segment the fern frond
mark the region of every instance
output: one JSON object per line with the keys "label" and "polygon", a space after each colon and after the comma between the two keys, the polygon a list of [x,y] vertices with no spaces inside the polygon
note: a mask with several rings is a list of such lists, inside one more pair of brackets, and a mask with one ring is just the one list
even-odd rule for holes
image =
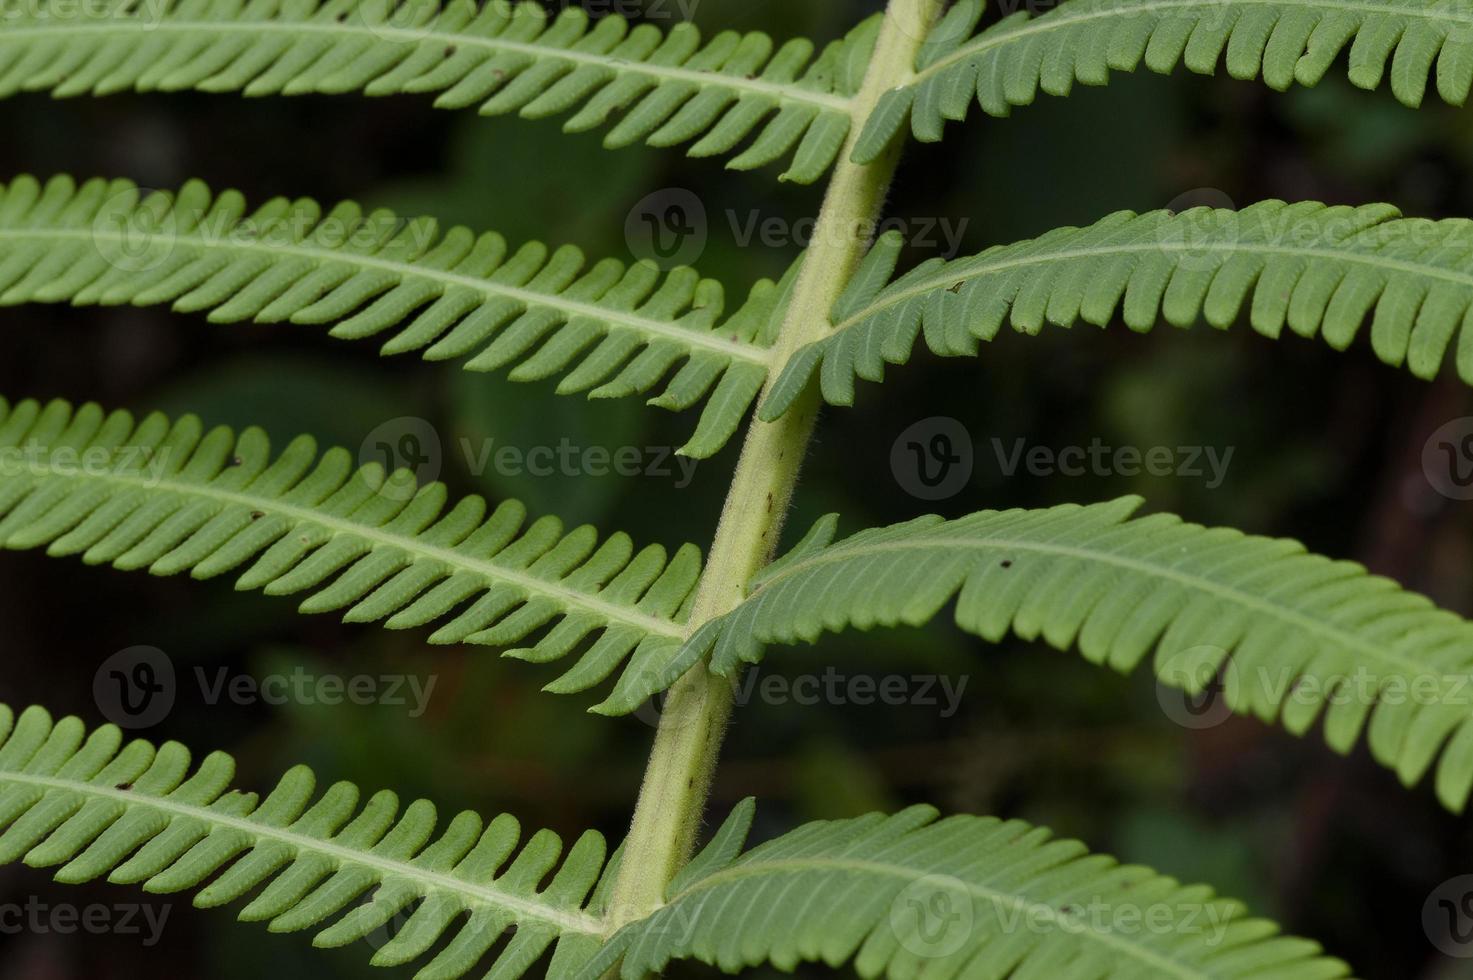
{"label": "fern frond", "polygon": [[[310,592],[300,609],[311,614],[344,609],[344,620],[405,628],[437,625],[430,642],[527,646],[506,654],[542,664],[582,651],[572,668],[545,688],[560,693],[583,691],[605,680],[626,661],[636,678],[669,660],[681,644],[686,606],[700,573],[699,549],[687,544],[670,557],[658,544],[638,550],[622,532],[600,541],[591,525],[566,532],[560,520],[546,516],[524,527],[525,507],[511,500],[490,511],[484,499],[470,495],[447,509],[448,493],[440,482],[419,487],[409,469],[388,473],[376,462],[358,468],[350,452],[337,447],[319,456],[313,438],[300,436],[272,461],[268,438],[260,429],[205,429],[194,415],[172,422],[156,412],[138,423],[126,410],[107,413],[94,404],[20,402],[12,407],[0,399],[0,546],[13,549],[45,548],[53,556],[80,555],[85,562],[205,579],[246,566],[235,586],[281,596]],[[618,714],[624,683],[601,710]]]}
{"label": "fern frond", "polygon": [[993,339],[1006,321],[1023,334],[1037,334],[1047,324],[1068,326],[1080,321],[1105,326],[1119,313],[1132,331],[1149,332],[1161,318],[1183,328],[1203,319],[1216,328],[1230,327],[1247,306],[1254,331],[1275,339],[1287,329],[1304,338],[1319,336],[1337,351],[1349,347],[1369,317],[1371,349],[1387,365],[1404,366],[1421,379],[1436,376],[1456,335],[1456,367],[1463,380],[1473,385],[1473,331],[1466,328],[1473,302],[1473,220],[1405,219],[1390,205],[1351,207],[1266,201],[1240,211],[1200,208],[1178,214],[1118,212],[1087,228],[1058,228],[1034,240],[1002,246],[954,261],[929,260],[890,283],[902,242],[896,233],[881,237],[832,311],[833,333],[796,353],[759,409],[763,418],[776,418],[791,404],[815,372],[820,372],[824,400],[840,406],[853,403],[855,377],[880,381],[886,364],[904,364],[919,337],[939,356],[976,356],[980,341]]}
{"label": "fern frond", "polygon": [[696,27],[680,23],[666,32],[612,15],[593,22],[578,6],[568,6],[553,18],[539,2],[450,0],[102,0],[84,5],[86,13],[55,17],[47,5],[28,4],[8,14],[0,40],[0,98],[22,91],[50,91],[58,96],[101,95],[123,90],[241,92],[249,96],[361,92],[372,96],[437,92],[436,106],[453,109],[476,106],[483,115],[513,113],[537,119],[574,111],[563,128],[578,133],[618,120],[605,138],[605,146],[673,146],[693,141],[692,157],[726,156],[748,142],[726,165],[747,170],[787,158],[786,180],[810,183],[830,167],[850,131],[852,104],[874,45],[879,19],[873,18],[815,56],[812,42],[796,38],[776,48],[767,34],[723,31],[703,43]]}
{"label": "fern frond", "polygon": [[418,351],[430,361],[467,357],[466,369],[484,371],[511,367],[510,378],[525,381],[561,376],[558,392],[598,398],[648,394],[669,378],[651,404],[676,411],[705,402],[696,431],[681,452],[698,457],[711,456],[729,439],[768,377],[770,331],[784,290],[769,281],[759,282],[744,305],[725,318],[722,286],[683,267],[664,275],[650,262],[627,265],[609,258],[588,267],[581,251],[570,245],[554,250],[534,241],[512,250],[500,235],[455,227],[441,235],[433,218],[405,220],[386,210],[367,212],[351,201],[325,211],[312,200],[274,199],[251,213],[237,191],[213,195],[201,181],[188,182],[178,193],[143,192],[126,180],[53,178],[43,185],[27,175],[0,187],[0,305],[69,301],[77,305],[166,304],[185,312],[208,311],[211,322],[334,323],[332,335],[350,340],[392,333],[381,349],[384,355]]}
{"label": "fern frond", "polygon": [[583,834],[565,855],[558,835],[543,829],[519,844],[519,821],[504,813],[488,823],[472,812],[459,813],[436,834],[436,807],[422,799],[401,810],[395,793],[382,790],[363,802],[358,787],[341,781],[317,796],[315,776],[304,765],[290,770],[266,797],[231,789],[236,763],[223,752],[212,752],[191,773],[190,751],[175,742],[128,741],[111,724],[89,733],[75,716],[54,723],[46,710],[33,706],[18,716],[0,704],[0,860],[56,869],[56,880],[74,884],[101,878],[161,895],[196,889],[194,905],[211,909],[251,895],[239,918],[266,923],[273,933],[316,929],[315,946],[335,947],[362,940],[399,918],[403,925],[373,956],[374,965],[400,965],[418,960],[443,939],[446,943],[419,975],[447,980],[464,975],[490,954],[495,976],[519,977],[555,944],[549,976],[571,977],[600,947],[606,842],[595,830]]}
{"label": "fern frond", "polygon": [[958,816],[938,820],[934,808],[919,805],[889,816],[876,813],[852,819],[814,822],[739,855],[753,813],[750,799],[739,806],[710,845],[673,883],[667,905],[617,934],[583,971],[588,979],[623,956],[623,980],[658,974],[673,959],[695,959],[731,972],[768,962],[788,972],[804,961],[820,961],[834,968],[851,961],[860,977],[951,979],[956,977],[1095,978],[1102,980],[1219,980],[1274,977],[1278,980],[1328,980],[1348,975],[1348,968],[1309,940],[1282,935],[1273,923],[1249,916],[1242,903],[1217,896],[1208,886],[1180,884],[1145,867],[1126,865],[1019,820]]}
{"label": "fern frond", "polygon": [[1420,107],[1432,74],[1438,95],[1449,104],[1463,106],[1473,88],[1473,4],[1466,0],[1209,0],[1068,0],[1036,17],[1019,10],[973,36],[984,7],[982,0],[960,0],[934,29],[917,60],[914,80],[884,96],[857,142],[854,157],[863,163],[874,159],[909,120],[914,137],[924,142],[940,141],[946,120],[964,120],[974,99],[988,115],[1000,117],[1035,100],[1038,92],[1067,96],[1074,84],[1105,85],[1111,71],[1134,71],[1142,65],[1164,75],[1183,65],[1192,72],[1211,76],[1222,62],[1231,77],[1242,80],[1260,78],[1273,89],[1317,85],[1348,47],[1350,82],[1364,89],[1377,89],[1388,74],[1392,93],[1405,106]]}
{"label": "fern frond", "polygon": [[1309,554],[1297,542],[1200,527],[1166,514],[1130,519],[1142,501],[1129,497],[1102,504],[978,513],[952,522],[932,516],[835,540],[835,519],[822,520],[799,546],[760,575],[742,606],[697,631],[671,671],[710,654],[714,672],[728,674],[763,655],[763,644],[813,641],[824,631],[926,623],[954,598],[959,627],[995,643],[1010,633],[1066,650],[1076,646],[1087,660],[1128,673],[1154,650],[1154,668],[1163,682],[1199,694],[1221,679],[1223,699],[1232,709],[1303,734],[1323,715],[1325,740],[1336,752],[1349,752],[1367,725],[1371,754],[1411,786],[1436,763],[1436,795],[1449,809],[1462,810],[1473,784],[1473,625],[1351,562]]}

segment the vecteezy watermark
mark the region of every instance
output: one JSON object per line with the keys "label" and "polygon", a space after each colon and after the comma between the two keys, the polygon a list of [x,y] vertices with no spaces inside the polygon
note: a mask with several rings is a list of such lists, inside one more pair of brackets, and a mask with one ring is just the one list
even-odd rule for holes
{"label": "vecteezy watermark", "polygon": [[[234,673],[227,667],[206,668],[198,665],[190,672],[200,703],[213,706],[226,702],[239,705],[266,704],[276,706],[287,704],[337,706],[343,705],[403,707],[412,719],[423,716],[438,682],[438,675],[395,674],[344,674],[311,671],[299,665],[289,671],[259,675]],[[171,658],[159,648],[138,645],[115,653],[101,664],[94,676],[93,692],[100,714],[121,728],[134,730],[152,727],[165,720],[177,703],[181,693],[178,673]]]}
{"label": "vecteezy watermark", "polygon": [[142,947],[149,948],[158,945],[172,909],[172,905],[122,902],[110,904],[100,903],[77,905],[68,903],[50,904],[33,895],[23,903],[0,903],[0,935],[73,935],[78,934],[140,936]]}
{"label": "vecteezy watermark", "polygon": [[1423,472],[1429,484],[1440,494],[1452,500],[1464,501],[1473,500],[1473,416],[1451,420],[1438,427],[1425,442],[1421,458]]}
{"label": "vecteezy watermark", "polygon": [[1422,907],[1422,923],[1425,934],[1434,947],[1447,956],[1459,958],[1473,958],[1473,875],[1461,875],[1445,881],[1429,894]]}
{"label": "vecteezy watermark", "polygon": [[1087,446],[1050,447],[1028,444],[1025,438],[1017,438],[1009,448],[1002,439],[994,437],[991,441],[999,470],[1006,477],[1012,477],[1021,469],[1035,477],[1136,476],[1144,473],[1152,476],[1202,479],[1207,490],[1216,489],[1223,484],[1236,447],[1192,446],[1108,446],[1097,436]]}
{"label": "vecteezy watermark", "polygon": [[358,706],[380,705],[407,708],[408,717],[419,719],[425,712],[438,680],[438,675],[388,674],[356,674],[314,673],[298,665],[288,672],[263,675],[233,674],[225,666],[208,673],[204,667],[195,666],[193,672],[204,702],[213,706],[225,701],[239,705],[266,704],[276,706],[287,704],[336,706],[347,704]]}
{"label": "vecteezy watermark", "polygon": [[[755,210],[726,209],[723,216],[733,240],[742,249],[755,243],[768,248],[809,248],[823,236],[831,238],[830,244],[848,244],[856,236],[869,240],[891,231],[899,232],[907,244],[926,249],[928,253],[952,259],[959,251],[970,220],[947,217],[890,217],[830,228],[819,224],[815,217],[792,219]],[[711,218],[703,201],[694,191],[679,186],[659,189],[640,199],[626,215],[625,234],[627,249],[639,259],[650,261],[664,269],[693,264],[701,257],[709,241]]]}
{"label": "vecteezy watermark", "polygon": [[291,207],[282,212],[272,207],[241,219],[232,209],[218,206],[203,208],[189,206],[170,192],[131,187],[112,195],[92,216],[91,241],[99,256],[119,271],[140,273],[160,268],[170,260],[181,242],[196,246],[248,247],[267,250],[293,248],[310,238],[314,248],[326,250],[344,249],[369,255],[393,239],[405,242],[416,255],[427,251],[439,232],[435,221],[427,219],[403,219],[383,210],[355,216],[335,212],[325,216],[313,207]]}
{"label": "vecteezy watermark", "polygon": [[1431,673],[1379,675],[1363,665],[1351,671],[1325,675],[1299,674],[1288,668],[1257,667],[1254,674],[1259,690],[1275,703],[1296,703],[1308,706],[1323,704],[1331,705],[1432,706],[1473,706],[1473,675],[1456,673],[1438,674]]}
{"label": "vecteezy watermark", "polygon": [[920,959],[939,959],[958,953],[977,932],[991,936],[1082,934],[1123,936],[1200,937],[1203,945],[1215,947],[1224,940],[1235,906],[1227,902],[1132,902],[1102,895],[1079,898],[1061,906],[1046,902],[1002,903],[987,901],[970,883],[947,874],[933,874],[917,879],[898,892],[889,907],[889,924],[899,945]]}
{"label": "vecteezy watermark", "polygon": [[969,680],[969,675],[952,676],[933,674],[893,674],[877,676],[865,674],[845,674],[830,665],[821,674],[805,674],[792,677],[775,674],[762,675],[759,667],[746,671],[735,689],[735,704],[742,706],[757,701],[769,705],[815,706],[819,704],[868,706],[873,705],[938,707],[940,718],[949,718],[956,714]]}
{"label": "vecteezy watermark", "polygon": [[[690,485],[701,461],[677,453],[673,446],[653,445],[583,446],[564,436],[555,444],[521,445],[488,437],[477,441],[461,436],[454,444],[462,455],[466,473],[478,477],[491,473],[507,477],[644,477],[673,480],[674,489],[684,489]],[[386,421],[373,429],[360,445],[358,459],[361,466],[376,464],[389,474],[376,492],[391,499],[409,500],[423,484],[437,480],[443,471],[445,450],[438,429],[425,418],[405,416]]]}
{"label": "vecteezy watermark", "polygon": [[[1035,477],[1134,476],[1143,475],[1202,480],[1206,489],[1216,489],[1224,484],[1236,447],[1191,446],[1110,446],[1097,436],[1087,445],[1057,447],[1031,445],[1021,436],[1010,443],[996,436],[989,440],[999,473],[1009,479],[1023,472]],[[918,421],[902,431],[892,444],[890,460],[892,474],[899,486],[915,498],[931,501],[947,499],[961,492],[970,482],[975,466],[974,446],[967,428],[954,418],[939,416]]]}
{"label": "vecteezy watermark", "polygon": [[670,446],[579,446],[564,436],[556,446],[542,445],[527,447],[504,443],[498,446],[493,438],[486,438],[478,448],[468,438],[459,440],[469,471],[476,476],[491,470],[503,476],[564,477],[599,477],[615,474],[625,477],[675,478],[674,489],[683,489],[690,485],[700,460],[678,454]]}
{"label": "vecteezy watermark", "polygon": [[[969,222],[967,218],[931,217],[904,218],[896,216],[874,221],[865,221],[832,231],[832,244],[846,244],[856,236],[871,240],[882,234],[894,231],[899,233],[909,245],[927,249],[929,255],[938,255],[943,258],[954,258],[959,251]],[[729,209],[726,214],[734,240],[739,247],[746,248],[755,240],[765,247],[778,248],[793,246],[804,248],[811,246],[821,231],[816,218],[808,217],[793,220],[773,215],[765,216],[755,209],[744,214]]]}
{"label": "vecteezy watermark", "polygon": [[156,487],[167,473],[171,447],[134,445],[77,447],[65,445],[47,446],[35,440],[20,445],[0,447],[0,477],[28,476],[97,477],[127,474],[141,480],[146,487]]}
{"label": "vecteezy watermark", "polygon": [[639,259],[652,262],[663,269],[690,265],[699,259],[705,248],[709,232],[706,208],[698,194],[686,188],[672,187],[655,191],[638,201],[625,218],[625,240],[630,253]]}
{"label": "vecteezy watermark", "polygon": [[[613,14],[632,21],[662,21],[669,20],[690,21],[694,16],[702,0],[541,0],[542,6],[550,11],[555,10],[575,9],[586,13],[592,18],[602,18]],[[523,0],[490,0],[486,5],[511,11],[520,6]]]}
{"label": "vecteezy watermark", "polygon": [[172,0],[135,0],[121,3],[116,0],[0,0],[0,28],[9,23],[28,21],[70,22],[93,20],[106,20],[140,22],[147,28],[158,26]]}
{"label": "vecteezy watermark", "polygon": [[1158,664],[1158,698],[1165,714],[1178,724],[1191,729],[1206,729],[1222,723],[1232,714],[1231,704],[1270,704],[1319,710],[1346,705],[1393,707],[1473,707],[1473,673],[1379,674],[1362,665],[1345,672],[1307,673],[1285,666],[1261,666],[1244,671],[1221,646],[1199,645],[1168,655]]}
{"label": "vecteezy watermark", "polygon": [[932,501],[950,499],[967,486],[973,473],[974,457],[972,440],[965,426],[954,418],[938,416],[921,420],[903,430],[892,444],[890,463],[892,475],[901,488],[917,499]]}
{"label": "vecteezy watermark", "polygon": [[[550,17],[574,9],[594,20],[614,15],[633,21],[692,20],[702,0],[539,0],[538,6]],[[412,12],[427,6],[437,13],[446,6],[444,0],[361,0],[364,6],[379,8],[372,16],[384,17],[380,9],[387,5],[402,8],[389,11],[388,19],[402,22],[418,20],[415,15],[402,9],[408,7]],[[478,7],[485,15],[505,19],[525,14],[524,0],[480,0]]]}
{"label": "vecteezy watermark", "polygon": [[[772,706],[796,705],[805,708],[819,705],[868,707],[879,705],[895,707],[910,706],[939,709],[939,718],[950,719],[958,711],[970,678],[966,675],[955,676],[923,673],[877,675],[844,673],[831,666],[821,672],[796,675],[763,674],[761,667],[754,667],[731,679],[733,703],[738,709],[756,703]],[[633,713],[651,725],[657,725],[665,711],[665,694],[659,694]]]}

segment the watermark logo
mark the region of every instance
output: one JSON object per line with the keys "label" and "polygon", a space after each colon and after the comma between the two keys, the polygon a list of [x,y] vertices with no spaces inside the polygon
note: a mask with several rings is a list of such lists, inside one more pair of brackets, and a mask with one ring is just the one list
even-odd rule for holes
{"label": "watermark logo", "polygon": [[[358,920],[366,920],[379,923],[367,932],[363,939],[375,950],[379,951],[390,945],[414,916],[419,906],[397,888],[379,886],[362,898],[351,914]],[[462,909],[446,907],[444,903],[451,901],[443,895],[431,895],[425,899],[423,904],[432,905],[424,912],[438,911],[448,923]],[[467,923],[462,929],[470,927]]]}
{"label": "watermark logo", "polygon": [[423,483],[433,482],[440,476],[443,460],[441,443],[437,429],[424,418],[404,416],[386,421],[373,429],[361,444],[358,457],[360,465],[379,464],[391,477],[379,491],[392,499],[405,500],[412,498]]}
{"label": "watermark logo", "polygon": [[1222,191],[1214,188],[1197,188],[1178,195],[1165,208],[1177,216],[1168,226],[1161,243],[1162,248],[1182,270],[1204,272],[1216,270],[1226,253],[1222,245],[1234,243],[1240,236],[1238,213],[1234,201]]}
{"label": "watermark logo", "polygon": [[937,36],[941,24],[935,15],[940,7],[934,5],[916,4],[892,4],[886,12],[886,26],[894,29],[905,38],[938,46],[945,52],[965,40],[969,33],[969,24],[964,20],[951,19],[952,30],[942,36]]}
{"label": "watermark logo", "polygon": [[355,14],[370,33],[386,41],[413,42],[421,41],[432,33],[437,16],[442,6],[441,0],[361,0],[355,7]]}
{"label": "watermark logo", "polygon": [[157,269],[172,257],[177,242],[178,222],[171,195],[143,188],[119,192],[105,202],[93,218],[91,235],[98,253],[110,266],[123,272],[142,273]]}
{"label": "watermark logo", "polygon": [[173,662],[163,651],[151,646],[133,646],[115,653],[103,662],[94,675],[93,688],[94,700],[102,716],[119,727],[128,730],[149,728],[162,722],[173,709],[176,695],[176,680]]}
{"label": "watermark logo", "polygon": [[1459,501],[1473,500],[1473,416],[1451,420],[1434,431],[1424,444],[1421,461],[1424,474],[1430,485],[1442,496]]}
{"label": "watermark logo", "polygon": [[936,501],[952,498],[967,486],[973,473],[974,457],[972,440],[966,428],[955,418],[939,416],[921,420],[906,428],[892,444],[890,462],[892,474],[898,485],[909,494],[921,500]]}
{"label": "watermark logo", "polygon": [[1473,875],[1461,875],[1445,881],[1429,894],[1422,909],[1422,921],[1424,932],[1433,946],[1446,955],[1458,958],[1473,958]]}
{"label": "watermark logo", "polygon": [[971,937],[975,927],[976,910],[970,891],[964,882],[949,875],[933,874],[916,880],[899,892],[891,904],[889,912],[890,926],[901,946],[915,956],[929,959],[949,956],[961,950]]}
{"label": "watermark logo", "polygon": [[1158,663],[1156,694],[1159,705],[1166,716],[1181,727],[1193,730],[1203,730],[1221,725],[1234,714],[1228,702],[1228,692],[1236,681],[1236,663],[1229,658],[1227,649],[1211,645],[1199,645],[1174,652]]}
{"label": "watermark logo", "polygon": [[627,215],[625,225],[626,244],[631,254],[642,260],[649,260],[664,270],[692,264],[702,255],[708,239],[708,225],[706,209],[699,196],[689,189],[676,187],[658,190],[642,198]]}

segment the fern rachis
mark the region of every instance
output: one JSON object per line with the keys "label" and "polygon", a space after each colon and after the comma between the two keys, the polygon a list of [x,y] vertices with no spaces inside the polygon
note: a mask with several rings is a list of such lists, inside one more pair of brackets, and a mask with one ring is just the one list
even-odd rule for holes
{"label": "fern rachis", "polygon": [[[975,356],[1006,324],[1031,335],[1047,324],[1248,324],[1263,337],[1318,336],[1339,350],[1364,333],[1380,360],[1432,379],[1451,354],[1462,382],[1473,383],[1473,252],[1468,221],[1406,219],[1393,207],[1264,202],[1236,211],[1128,213],[898,274],[900,238],[870,240],[895,170],[901,132],[934,141],[976,101],[990,115],[1142,66],[1314,85],[1348,49],[1350,81],[1419,106],[1431,75],[1443,100],[1460,105],[1473,87],[1473,7],[1392,0],[1068,0],[1044,15],[1013,14],[979,31],[980,0],[900,0],[826,47],[728,31],[710,35],[523,3],[314,0],[105,0],[98,20],[15,17],[0,33],[0,94],[200,91],[255,95],[435,93],[437,106],[540,117],[569,112],[570,131],[610,124],[606,144],[682,145],[742,169],[788,160],[787,178],[806,183],[834,170],[809,252],[728,314],[722,287],[690,270],[604,260],[361,208],[278,198],[249,210],[242,195],[193,182],[152,194],[125,180],[17,177],[0,186],[0,304],[165,305],[212,320],[326,324],[338,338],[386,337],[381,353],[417,352],[599,398],[641,394],[662,408],[703,407],[686,454],[711,457],[739,430],[757,399],[708,558],[527,514],[368,464],[302,436],[274,454],[264,433],[40,400],[0,401],[0,545],[166,575],[239,573],[237,588],[308,596],[300,608],[507,652],[535,663],[572,663],[547,689],[581,693],[617,675],[598,712],[630,713],[649,695],[667,695],[627,839],[612,857],[592,830],[568,850],[547,830],[521,841],[516,819],[462,813],[438,829],[434,806],[337,783],[319,795],[310,770],[292,768],[265,797],[232,789],[234,762],[215,752],[194,769],[183,746],[126,740],[117,728],[0,707],[0,859],[162,892],[193,890],[199,907],[245,899],[241,916],[338,946],[401,922],[373,959],[382,966],[427,960],[422,977],[523,976],[544,960],[549,977],[638,979],[685,958],[727,969],[852,964],[863,977],[1340,978],[1349,967],[1211,891],[1106,858],[1016,819],[938,815],[931,807],[807,824],[748,850],[753,803],[744,800],[695,854],[736,673],[777,645],[850,628],[925,624],[952,601],[960,629],[993,642],[1013,633],[1127,672],[1151,654],[1163,681],[1192,689],[1223,673],[1229,706],[1300,735],[1318,722],[1341,753],[1360,740],[1408,785],[1432,770],[1439,801],[1460,811],[1473,787],[1473,712],[1456,694],[1473,674],[1473,625],[1355,564],[1312,555],[1296,543],[1135,513],[1141,500],[915,519],[837,539],[831,517],[779,558],[778,542],[821,400],[841,406],[923,340],[934,354]],[[1099,906],[1137,916],[1165,910],[1158,933],[1084,914]],[[1428,702],[1394,703],[1383,692],[1424,677],[1440,678]],[[935,935],[924,915],[939,902],[968,927]],[[1343,678],[1359,670],[1374,683],[1346,700]],[[1253,682],[1255,670],[1288,679],[1274,689]]]}

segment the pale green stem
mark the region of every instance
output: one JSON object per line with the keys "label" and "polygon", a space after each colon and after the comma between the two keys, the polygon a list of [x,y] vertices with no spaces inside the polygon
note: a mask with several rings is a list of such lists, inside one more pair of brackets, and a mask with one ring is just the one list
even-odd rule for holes
{"label": "pale green stem", "polygon": [[[829,313],[870,244],[899,155],[900,141],[873,163],[862,166],[849,162],[850,150],[883,93],[910,80],[920,43],[939,13],[943,0],[891,0],[863,85],[855,99],[852,130],[827,189],[810,245],[774,350],[772,378],[796,351],[832,330]],[[693,850],[733,698],[733,684],[698,665],[672,687],[662,715],[610,903],[608,933],[644,917],[663,903],[667,887]],[[742,599],[753,576],[772,559],[818,410],[817,390],[812,388],[781,418],[771,423],[754,420],[747,434],[689,621],[690,630],[733,609]]]}

